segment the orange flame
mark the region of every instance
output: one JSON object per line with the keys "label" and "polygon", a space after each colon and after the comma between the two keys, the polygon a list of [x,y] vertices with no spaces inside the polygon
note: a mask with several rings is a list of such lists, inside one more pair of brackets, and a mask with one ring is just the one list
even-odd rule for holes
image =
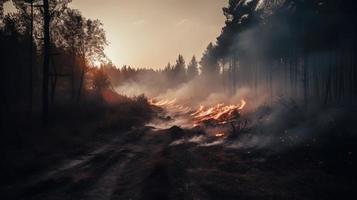
{"label": "orange flame", "polygon": [[165,108],[167,110],[172,114],[185,114],[191,112],[192,109],[189,107],[181,105],[176,103],[177,100],[176,99],[168,100],[164,99],[160,100],[150,99],[149,101],[151,105],[152,105]]}
{"label": "orange flame", "polygon": [[203,123],[210,122],[217,124],[224,124],[229,122],[238,118],[241,110],[245,107],[247,103],[244,99],[239,104],[235,105],[225,105],[224,102],[211,107],[206,107],[201,104],[197,110],[193,111],[192,108],[176,104],[176,99],[168,100],[162,99],[164,100],[158,100],[150,99],[150,103],[155,106],[162,107],[170,111],[174,114],[178,114],[183,116],[188,114],[192,121],[194,126],[198,125]]}
{"label": "orange flame", "polygon": [[158,100],[158,101],[154,99],[151,99],[149,100],[150,104],[157,106],[166,106],[173,105],[176,101],[176,99],[168,100],[162,99],[164,100]]}
{"label": "orange flame", "polygon": [[206,122],[214,122],[219,124],[223,124],[235,119],[239,117],[239,111],[243,109],[246,105],[246,101],[241,99],[241,103],[237,105],[232,105],[218,104],[212,107],[207,108],[201,105],[198,109],[198,110],[191,114],[193,118],[194,122],[195,125],[200,124]]}
{"label": "orange flame", "polygon": [[222,137],[226,134],[222,133],[218,133],[214,135],[217,137]]}

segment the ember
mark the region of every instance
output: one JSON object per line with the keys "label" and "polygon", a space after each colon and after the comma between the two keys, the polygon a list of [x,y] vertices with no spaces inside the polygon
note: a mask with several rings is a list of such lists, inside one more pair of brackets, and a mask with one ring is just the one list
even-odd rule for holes
{"label": "ember", "polygon": [[208,107],[200,106],[198,110],[191,114],[191,116],[193,119],[195,125],[205,123],[224,124],[231,121],[236,119],[240,117],[240,113],[239,111],[243,109],[246,105],[246,101],[242,100],[241,99],[241,103],[237,105],[232,105],[218,104],[212,107]]}
{"label": "ember", "polygon": [[246,100],[241,100],[240,104],[234,105],[225,105],[224,102],[211,107],[208,107],[201,105],[196,111],[189,107],[180,105],[176,103],[176,99],[170,100],[157,100],[151,99],[150,103],[155,106],[163,107],[173,115],[179,115],[187,117],[190,121],[195,126],[202,124],[213,124],[211,125],[224,124],[235,120],[240,117],[240,111],[244,108],[246,104]]}
{"label": "ember", "polygon": [[150,104],[151,104],[155,106],[166,106],[173,105],[176,101],[176,99],[168,100],[163,99],[165,100],[159,100],[151,99],[149,100]]}
{"label": "ember", "polygon": [[222,137],[226,134],[222,133],[218,133],[214,135],[217,137]]}

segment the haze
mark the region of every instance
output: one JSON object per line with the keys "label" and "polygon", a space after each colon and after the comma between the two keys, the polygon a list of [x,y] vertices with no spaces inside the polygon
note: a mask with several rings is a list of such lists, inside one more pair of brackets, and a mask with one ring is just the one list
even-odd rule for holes
{"label": "haze", "polygon": [[86,17],[99,19],[104,23],[104,27],[107,33],[107,38],[110,43],[106,50],[106,54],[117,66],[128,65],[135,67],[163,68],[169,61],[174,62],[179,52],[188,60],[193,55],[200,57],[209,42],[214,41],[219,34],[224,23],[224,17],[222,13],[222,8],[227,4],[227,0],[124,0],[108,0],[104,1],[92,0],[75,0],[69,5],[73,8],[79,9]]}

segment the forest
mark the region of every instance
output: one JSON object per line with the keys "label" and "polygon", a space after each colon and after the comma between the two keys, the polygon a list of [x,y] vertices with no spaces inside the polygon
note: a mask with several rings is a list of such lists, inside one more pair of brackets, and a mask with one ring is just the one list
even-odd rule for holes
{"label": "forest", "polygon": [[[356,43],[355,34],[356,28],[352,21],[354,17],[354,1],[339,2],[335,1],[267,1],[263,1],[229,1],[229,5],[223,9],[226,20],[225,25],[215,44],[210,43],[199,62],[201,76],[205,76],[217,87],[214,91],[225,91],[231,94],[235,94],[237,89],[246,87],[252,90],[255,96],[264,96],[272,101],[278,96],[295,99],[307,106],[314,106],[318,105],[327,107],[345,103],[350,103],[356,100],[356,68]],[[192,60],[191,64],[186,68],[183,59],[179,56],[175,65],[168,64],[159,74],[164,73],[172,80],[182,80],[175,84],[167,83],[169,88],[177,86],[179,82],[187,82],[199,73],[196,58]],[[121,82],[126,82],[121,77],[131,78],[125,74],[138,74],[125,66],[122,71],[110,72],[114,85],[120,85]],[[179,73],[184,73],[185,69],[187,78]]]}
{"label": "forest", "polygon": [[[86,17],[80,11],[69,6],[72,0],[0,0],[1,124],[0,156],[0,199],[214,199],[351,199],[357,196],[355,189],[357,185],[356,128],[357,94],[356,35],[357,2],[352,0],[228,0],[222,11],[225,20],[220,32],[201,54],[184,57],[179,51],[175,61],[166,65],[143,68],[128,65],[116,66],[104,51],[109,44],[103,22]],[[17,12],[5,12],[4,5],[11,3]]]}

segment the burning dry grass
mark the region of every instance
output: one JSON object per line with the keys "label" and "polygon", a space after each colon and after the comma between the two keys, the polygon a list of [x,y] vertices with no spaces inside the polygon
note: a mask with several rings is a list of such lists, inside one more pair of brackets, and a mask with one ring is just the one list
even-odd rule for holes
{"label": "burning dry grass", "polygon": [[[240,116],[240,112],[245,106],[247,102],[243,100],[238,104],[227,105],[223,103],[220,103],[212,106],[208,106],[200,105],[197,109],[187,106],[181,105],[177,103],[176,99],[166,100],[167,99],[161,100],[157,100],[153,99],[149,101],[153,106],[163,107],[167,111],[170,116],[181,118],[185,118],[187,120],[180,120],[181,122],[185,121],[187,124],[191,124],[191,126],[206,125],[219,125],[228,123],[237,120]],[[184,123],[179,125],[185,125]]]}
{"label": "burning dry grass", "polygon": [[224,124],[236,119],[239,118],[240,114],[240,110],[242,110],[245,106],[247,101],[241,100],[241,103],[236,105],[232,105],[218,104],[214,106],[210,107],[208,107],[200,106],[198,110],[190,115],[193,119],[195,125],[196,125],[208,122],[213,122],[217,124]]}

